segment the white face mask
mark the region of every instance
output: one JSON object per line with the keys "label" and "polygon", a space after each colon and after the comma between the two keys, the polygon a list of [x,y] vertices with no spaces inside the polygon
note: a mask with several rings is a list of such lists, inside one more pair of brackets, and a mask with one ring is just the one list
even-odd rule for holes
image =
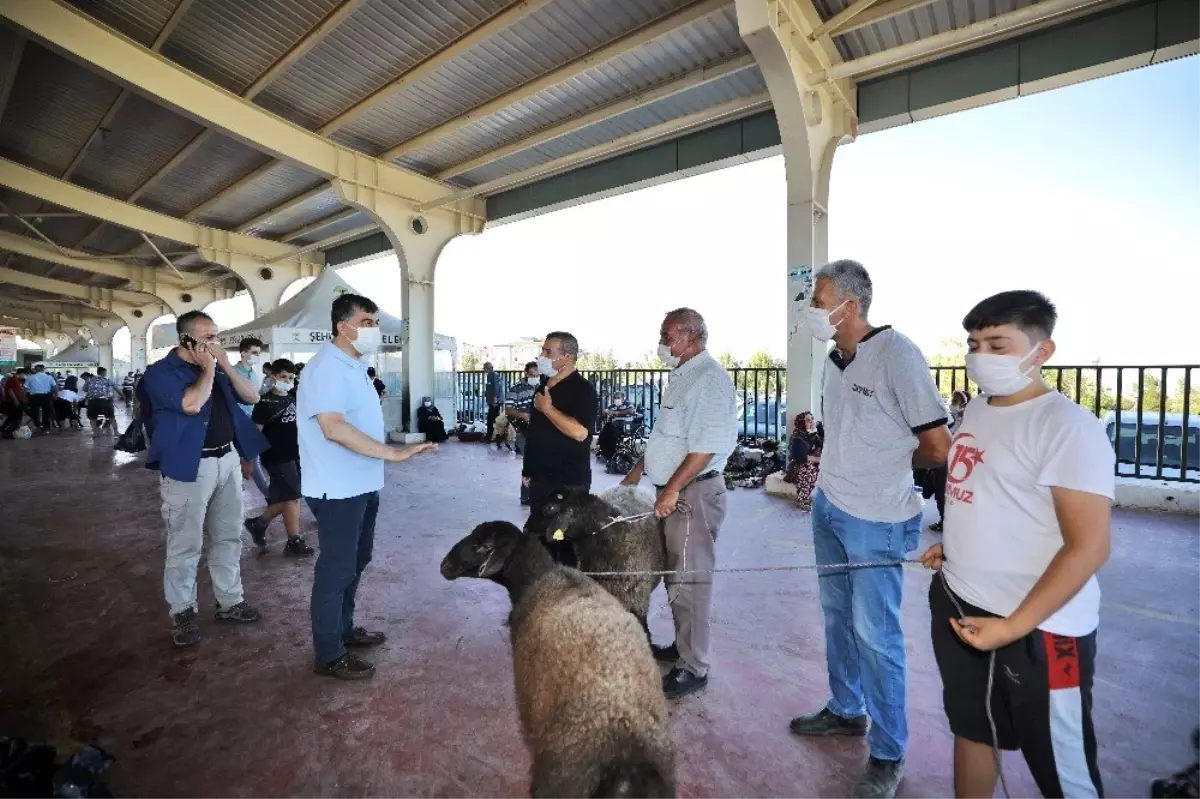
{"label": "white face mask", "polygon": [[370,355],[379,351],[382,343],[382,333],[380,328],[376,327],[361,327],[357,329],[357,337],[352,343],[353,348],[361,355]]}
{"label": "white face mask", "polygon": [[423,402],[423,406],[428,408],[433,406],[433,404],[432,400],[426,400],[424,401]]}
{"label": "white face mask", "polygon": [[529,385],[536,386],[540,384],[540,377],[536,376],[529,376],[525,379]]}
{"label": "white face mask", "polygon": [[680,358],[672,353],[671,349],[668,345],[660,343],[657,348],[657,354],[660,360],[667,366],[672,369],[677,368],[680,364]]}
{"label": "white face mask", "polygon": [[274,389],[281,391],[288,394],[294,387],[294,382],[276,380],[274,383]]}
{"label": "white face mask", "polygon": [[1021,364],[1038,350],[1036,346],[1023,356],[980,353],[969,353],[965,356],[968,378],[978,385],[982,393],[996,397],[1005,397],[1018,393],[1032,383],[1032,377],[1028,374],[1037,368],[1032,363],[1027,370],[1021,370]]}
{"label": "white face mask", "polygon": [[253,367],[258,365],[260,361],[260,356],[248,353],[243,356],[244,362],[249,366]]}
{"label": "white face mask", "polygon": [[837,332],[838,326],[830,322],[831,316],[846,305],[845,301],[830,312],[810,305],[803,310],[803,321],[813,338],[819,341],[826,342],[832,339]]}
{"label": "white face mask", "polygon": [[558,370],[554,368],[552,361],[549,357],[543,356],[539,356],[537,360],[540,375],[552,378],[557,375]]}

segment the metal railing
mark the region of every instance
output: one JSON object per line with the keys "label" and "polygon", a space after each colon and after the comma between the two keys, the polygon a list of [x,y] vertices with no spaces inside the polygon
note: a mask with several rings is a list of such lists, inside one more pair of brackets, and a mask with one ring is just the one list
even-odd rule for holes
{"label": "metal railing", "polygon": [[[1049,384],[1100,419],[1117,454],[1116,475],[1181,482],[1200,482],[1200,391],[1196,391],[1196,372],[1200,365],[1157,366],[1047,366],[1042,373]],[[728,370],[738,395],[738,434],[743,439],[786,438],[786,370],[777,368],[737,368]],[[607,407],[614,393],[620,392],[635,407],[642,410],[646,426],[652,429],[670,374],[669,370],[628,369],[604,371],[580,371],[596,388],[600,412]],[[484,372],[458,372],[459,398],[458,421],[467,422],[487,419]],[[955,390],[965,389],[974,397],[979,389],[967,379],[965,366],[931,366],[931,373],[942,396],[948,399]],[[523,377],[519,371],[498,372],[504,389]]]}

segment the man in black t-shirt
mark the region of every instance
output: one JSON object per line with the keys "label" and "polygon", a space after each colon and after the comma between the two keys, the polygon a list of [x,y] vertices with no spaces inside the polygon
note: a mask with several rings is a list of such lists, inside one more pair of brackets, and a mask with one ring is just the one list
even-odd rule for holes
{"label": "man in black t-shirt", "polygon": [[274,517],[282,515],[288,539],[284,549],[285,554],[296,556],[311,556],[314,551],[299,534],[299,502],[301,495],[296,403],[293,390],[297,371],[297,366],[287,359],[280,359],[269,365],[268,369],[274,380],[271,390],[261,398],[254,408],[251,419],[263,433],[270,445],[269,449],[262,453],[261,462],[269,477],[268,506],[259,517],[247,519],[244,524],[261,553],[266,551],[266,530]]}
{"label": "man in black t-shirt", "polygon": [[[597,398],[594,388],[576,369],[579,347],[577,339],[568,332],[552,332],[547,337],[537,364],[543,382],[535,392],[526,439],[522,476],[529,491],[529,500],[535,511],[555,489],[562,487],[579,487],[590,491],[591,483],[590,445],[597,412]],[[548,541],[547,545],[556,561],[571,566],[576,564],[570,543]]]}

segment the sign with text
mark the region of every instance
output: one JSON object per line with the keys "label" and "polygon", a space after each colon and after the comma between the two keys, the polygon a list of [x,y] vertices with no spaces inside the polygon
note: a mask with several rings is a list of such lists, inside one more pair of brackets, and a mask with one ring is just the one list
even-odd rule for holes
{"label": "sign with text", "polygon": [[19,331],[15,328],[7,327],[0,327],[0,367],[12,367],[17,365],[17,336]]}

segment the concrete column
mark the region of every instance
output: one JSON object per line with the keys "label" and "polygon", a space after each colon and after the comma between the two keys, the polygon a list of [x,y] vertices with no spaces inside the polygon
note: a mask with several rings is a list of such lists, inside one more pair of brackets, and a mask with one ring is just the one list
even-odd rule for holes
{"label": "concrete column", "polygon": [[283,293],[291,283],[300,278],[317,276],[323,265],[310,254],[301,257],[311,260],[289,259],[269,263],[249,256],[236,253],[209,251],[208,255],[216,262],[226,266],[237,275],[246,286],[252,300],[256,318],[278,307]]}
{"label": "concrete column", "polygon": [[131,370],[144,372],[147,366],[148,332],[152,318],[148,315],[144,315],[140,318],[130,316],[126,323],[130,333],[131,343]]}
{"label": "concrete column", "polygon": [[793,20],[780,12],[782,5],[768,0],[735,0],[740,34],[757,61],[768,88],[780,129],[787,184],[787,249],[786,278],[788,331],[787,380],[787,414],[789,418],[807,409],[820,416],[821,379],[827,347],[812,339],[802,322],[803,309],[811,302],[814,270],[828,261],[828,213],[829,179],[835,150],[843,139],[853,139],[858,125],[853,110],[846,102],[849,87],[809,86],[809,78],[828,56],[809,44],[803,28],[807,20]]}
{"label": "concrete column", "polygon": [[436,262],[442,250],[456,235],[479,232],[481,224],[478,220],[451,212],[438,210],[425,214],[416,213],[410,203],[395,196],[373,190],[355,182],[335,180],[331,183],[344,201],[369,213],[387,235],[395,251],[402,273],[402,315],[406,323],[405,339],[403,343],[403,416],[407,442],[419,440],[416,430],[416,412],[421,396],[435,394],[434,345],[434,297]]}
{"label": "concrete column", "polygon": [[105,326],[100,324],[90,326],[90,332],[99,352],[100,366],[106,369],[111,377],[113,368],[114,356],[112,342],[120,326],[111,322]]}

